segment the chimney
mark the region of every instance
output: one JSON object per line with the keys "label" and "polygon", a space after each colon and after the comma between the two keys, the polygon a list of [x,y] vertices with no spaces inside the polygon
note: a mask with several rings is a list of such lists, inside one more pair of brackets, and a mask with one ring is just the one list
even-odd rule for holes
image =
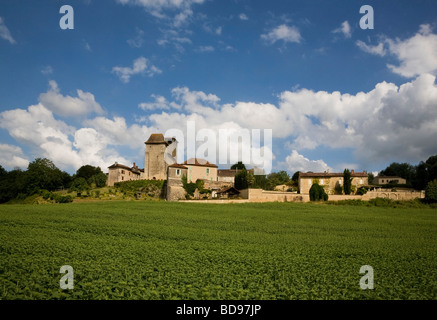
{"label": "chimney", "polygon": [[351,170],[351,174],[354,174],[354,170]]}
{"label": "chimney", "polygon": [[136,167],[135,161],[133,164],[133,168],[137,168]]}

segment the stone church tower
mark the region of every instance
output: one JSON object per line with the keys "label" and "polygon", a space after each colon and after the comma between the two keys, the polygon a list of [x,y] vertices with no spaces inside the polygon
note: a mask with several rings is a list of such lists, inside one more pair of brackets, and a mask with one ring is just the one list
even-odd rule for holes
{"label": "stone church tower", "polygon": [[[161,134],[151,134],[150,138],[145,142],[146,146],[145,157],[144,175],[143,179],[152,180],[167,180],[167,175],[168,165],[172,165],[172,157],[176,158],[176,146],[177,142],[175,138],[166,138]],[[166,154],[166,148],[173,143],[175,147],[171,154]]]}

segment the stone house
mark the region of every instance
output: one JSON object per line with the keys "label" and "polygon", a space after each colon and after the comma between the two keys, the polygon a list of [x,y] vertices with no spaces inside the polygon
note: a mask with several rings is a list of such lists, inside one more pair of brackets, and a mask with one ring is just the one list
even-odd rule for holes
{"label": "stone house", "polygon": [[187,182],[196,182],[198,179],[210,181],[217,181],[218,166],[207,161],[203,159],[191,158],[183,163],[183,166],[187,168]]}
{"label": "stone house", "polygon": [[[300,173],[298,182],[299,188],[301,194],[308,194],[311,187],[314,183],[318,183],[320,185],[324,187],[325,191],[328,195],[336,194],[343,186],[344,182],[343,173],[334,173],[325,172],[321,173]],[[362,186],[368,186],[368,174],[364,172],[355,172],[353,170],[351,171],[352,185],[357,189]]]}
{"label": "stone house", "polygon": [[138,168],[134,162],[131,168],[116,162],[108,168],[109,170],[107,182],[107,186],[114,186],[114,183],[119,182],[127,181],[138,180],[142,179],[142,177],[144,170]]}
{"label": "stone house", "polygon": [[380,185],[387,184],[391,182],[397,182],[397,184],[406,184],[406,179],[400,177],[392,176],[376,176],[373,181],[373,184]]}

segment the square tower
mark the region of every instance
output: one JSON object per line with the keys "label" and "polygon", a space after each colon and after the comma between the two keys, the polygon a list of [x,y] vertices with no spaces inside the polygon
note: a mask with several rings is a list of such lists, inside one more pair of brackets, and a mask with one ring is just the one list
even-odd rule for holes
{"label": "square tower", "polygon": [[[151,134],[150,138],[145,142],[146,146],[145,157],[144,175],[144,179],[151,180],[167,180],[167,175],[168,165],[173,163],[167,163],[169,158],[166,154],[166,150],[168,146],[176,142],[175,138],[167,139],[169,138],[164,138],[163,134]],[[171,155],[171,156],[176,157],[176,149],[175,147]]]}

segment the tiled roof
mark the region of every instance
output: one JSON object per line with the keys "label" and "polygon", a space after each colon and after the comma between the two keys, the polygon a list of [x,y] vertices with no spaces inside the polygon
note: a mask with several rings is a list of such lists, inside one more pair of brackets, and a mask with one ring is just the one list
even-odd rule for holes
{"label": "tiled roof", "polygon": [[181,164],[174,163],[174,164],[168,166],[171,167],[172,167],[184,169],[188,169],[188,168]]}
{"label": "tiled roof", "polygon": [[117,169],[115,168],[125,169],[137,174],[139,174],[139,172],[144,172],[144,169],[140,169],[137,167],[129,167],[125,165],[121,164],[120,164],[116,162],[112,165],[107,168],[110,169]]}
{"label": "tiled roof", "polygon": [[211,167],[218,168],[218,166],[207,161],[203,159],[193,158],[192,158],[182,163],[185,165],[202,166],[207,167]]}
{"label": "tiled roof", "polygon": [[149,138],[145,143],[148,144],[165,144],[167,143],[164,138],[163,134],[158,134],[154,133],[156,134],[151,134]]}
{"label": "tiled roof", "polygon": [[116,163],[115,163],[107,168],[111,169],[116,168],[121,168],[129,170],[133,169],[132,168],[125,165],[120,164]]}
{"label": "tiled roof", "polygon": [[223,177],[234,177],[237,173],[239,171],[232,169],[219,169],[217,173],[218,176]]}

